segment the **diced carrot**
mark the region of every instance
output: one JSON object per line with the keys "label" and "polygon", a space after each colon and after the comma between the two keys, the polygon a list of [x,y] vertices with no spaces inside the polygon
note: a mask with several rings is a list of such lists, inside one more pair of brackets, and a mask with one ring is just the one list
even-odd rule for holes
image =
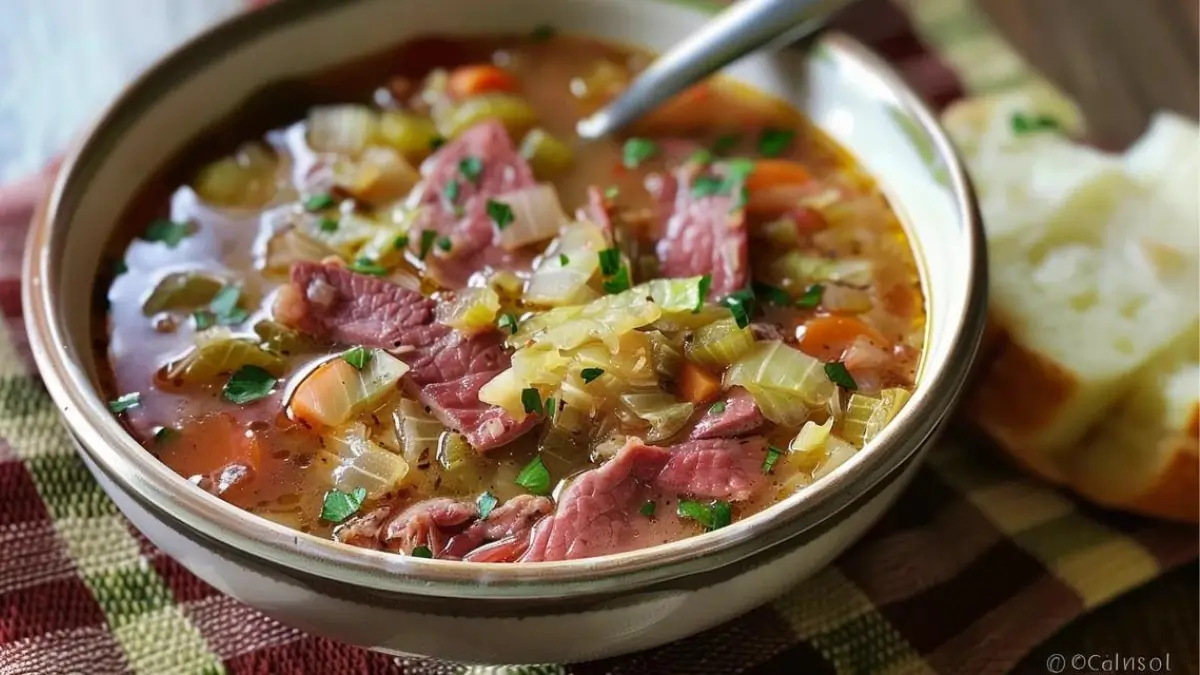
{"label": "diced carrot", "polygon": [[288,404],[293,417],[314,426],[335,425],[345,422],[351,414],[351,402],[347,391],[348,383],[357,380],[357,370],[343,359],[332,359],[319,366],[299,383]]}
{"label": "diced carrot", "polygon": [[514,92],[518,90],[519,86],[518,80],[511,74],[499,67],[488,64],[463,66],[453,70],[449,76],[448,84],[449,92],[457,98],[461,99],[488,92]]}
{"label": "diced carrot", "polygon": [[850,347],[859,336],[864,336],[872,343],[881,348],[889,348],[889,341],[878,331],[861,320],[851,316],[821,316],[805,322],[803,332],[800,336],[798,347],[804,352],[823,361],[831,361],[840,360],[846,349]]}
{"label": "diced carrot", "polygon": [[802,199],[812,195],[819,187],[805,166],[797,162],[787,160],[762,159],[755,161],[753,170],[746,180],[747,195],[746,214],[763,219],[775,218],[791,213]]}
{"label": "diced carrot", "polygon": [[784,185],[805,185],[812,181],[812,176],[808,169],[801,163],[794,161],[778,159],[759,159],[754,162],[754,168],[746,180],[747,190],[754,191]]}
{"label": "diced carrot", "polygon": [[686,361],[677,380],[677,394],[679,398],[697,405],[703,404],[715,399],[720,393],[720,379],[705,369],[689,361]]}

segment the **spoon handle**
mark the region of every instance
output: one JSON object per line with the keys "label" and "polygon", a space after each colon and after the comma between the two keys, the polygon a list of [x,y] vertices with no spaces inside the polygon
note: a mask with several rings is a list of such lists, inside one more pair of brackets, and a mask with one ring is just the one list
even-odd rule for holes
{"label": "spoon handle", "polygon": [[577,134],[586,139],[596,139],[618,130],[690,86],[751,52],[775,42],[793,41],[816,29],[828,15],[847,4],[849,0],[740,0],[724,11],[698,31],[673,47],[642,72],[618,98],[577,125]]}

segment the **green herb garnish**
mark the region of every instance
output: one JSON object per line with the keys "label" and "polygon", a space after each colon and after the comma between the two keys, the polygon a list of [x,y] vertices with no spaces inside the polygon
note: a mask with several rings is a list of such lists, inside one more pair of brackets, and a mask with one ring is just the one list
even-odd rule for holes
{"label": "green herb garnish", "polygon": [[473,184],[478,185],[482,176],[483,168],[483,163],[482,159],[476,156],[468,156],[459,161],[459,172]]}
{"label": "green herb garnish", "polygon": [[437,239],[436,244],[438,248],[445,252],[450,252],[452,248],[452,240],[447,236],[443,236]]}
{"label": "green herb garnish", "polygon": [[192,315],[196,331],[202,331],[214,325],[216,321],[216,318],[212,312],[207,310],[197,310]]}
{"label": "green herb garnish", "polygon": [[531,493],[537,495],[545,495],[550,493],[550,475],[548,470],[545,466],[539,454],[527,465],[521,471],[518,475],[515,482],[526,489]]}
{"label": "green herb garnish", "polygon": [[560,254],[559,257],[560,267],[566,267],[570,261],[568,255],[564,254]]}
{"label": "green herb garnish", "polygon": [[368,258],[360,257],[348,266],[351,271],[362,274],[373,276],[385,276],[387,273],[387,269],[376,262]]}
{"label": "green herb garnish", "polygon": [[727,178],[731,181],[743,181],[753,173],[755,166],[754,161],[746,158],[734,158],[727,161],[725,165]]}
{"label": "green herb garnish", "polygon": [[209,309],[212,313],[220,317],[228,314],[236,309],[241,295],[241,291],[239,287],[232,285],[226,285],[220,289],[210,302]]}
{"label": "green herb garnish", "polygon": [[605,373],[604,369],[595,367],[588,367],[590,368],[585,368],[580,371],[581,378],[583,379],[584,383],[590,383]]}
{"label": "green herb garnish", "polygon": [[602,287],[605,292],[609,294],[616,294],[628,290],[632,287],[628,266],[622,265],[615,274],[602,282]]}
{"label": "green herb garnish", "polygon": [[223,389],[223,397],[230,402],[240,405],[253,402],[269,395],[277,382],[276,378],[263,368],[251,365],[245,365],[234,372]]}
{"label": "green herb garnish", "polygon": [[857,384],[843,363],[839,362],[831,362],[824,365],[824,371],[828,379],[832,382],[848,390],[857,390]]}
{"label": "green herb garnish", "polygon": [[732,204],[729,211],[732,213],[741,210],[747,205],[749,197],[749,189],[744,185],[738,187]]}
{"label": "green herb garnish", "polygon": [[725,412],[726,408],[726,403],[723,401],[719,401],[712,404],[709,409],[710,413],[719,415]]}
{"label": "green herb garnish", "polygon": [[653,517],[656,511],[656,503],[653,501],[645,501],[639,510],[642,515],[648,518]]}
{"label": "green herb garnish", "polygon": [[768,129],[763,130],[758,139],[758,149],[760,154],[766,157],[776,157],[783,153],[792,142],[795,134],[790,130]]}
{"label": "green herb garnish", "polygon": [[627,168],[632,169],[637,167],[643,162],[652,157],[657,151],[657,147],[655,143],[647,138],[634,138],[627,139],[623,147],[623,165]]}
{"label": "green herb garnish", "polygon": [[729,503],[717,500],[707,504],[691,500],[680,500],[677,509],[677,515],[684,518],[688,518],[699,523],[707,530],[712,531],[729,525],[732,519],[732,511]]}
{"label": "green herb garnish", "polygon": [[598,252],[600,269],[603,275],[608,276],[615,274],[621,268],[621,253],[618,248],[614,247],[601,250]]}
{"label": "green herb garnish", "polygon": [[719,155],[726,154],[737,145],[740,140],[740,136],[733,134],[725,134],[716,138],[712,146],[712,152]]}
{"label": "green herb garnish", "polygon": [[548,397],[545,401],[544,408],[547,420],[552,422],[556,416],[558,409],[556,400],[552,397]]}
{"label": "green herb garnish", "polygon": [[359,510],[367,495],[367,490],[361,486],[347,493],[337,489],[331,489],[325,494],[320,518],[333,523],[341,523]]}
{"label": "green herb garnish", "polygon": [[318,227],[322,232],[329,233],[337,232],[339,225],[339,221],[336,219],[325,217],[321,217],[318,222]]}
{"label": "green herb garnish", "polygon": [[1061,127],[1060,122],[1055,118],[1045,115],[1027,115],[1016,111],[1011,118],[1011,126],[1014,133],[1019,134],[1025,134],[1035,132],[1053,130],[1058,131]]}
{"label": "green herb garnish", "polygon": [[410,554],[411,557],[430,559],[434,558],[432,551],[428,546],[420,545],[413,548]]}
{"label": "green herb garnish", "polygon": [[178,222],[167,219],[159,219],[152,222],[143,234],[142,239],[147,241],[164,243],[170,248],[174,248],[185,238],[191,234],[192,226],[186,222]]}
{"label": "green herb garnish", "polygon": [[804,292],[795,303],[797,307],[808,309],[812,309],[819,306],[823,295],[823,286],[819,284],[811,284]]}
{"label": "green herb garnish", "polygon": [[425,260],[432,248],[438,236],[436,232],[431,230],[423,230],[421,233],[421,238],[418,258],[423,261]]}
{"label": "green herb garnish", "polygon": [[697,164],[706,165],[711,164],[714,160],[714,154],[709,149],[701,148],[692,153],[689,157],[688,162]]}
{"label": "green herb garnish", "polygon": [[319,193],[308,197],[304,203],[305,210],[312,212],[327,209],[334,206],[335,202],[331,194],[327,193]]}
{"label": "green herb garnish", "polygon": [[514,222],[514,215],[510,206],[506,203],[489,199],[486,203],[486,211],[488,216],[496,225],[498,230],[502,231]]}
{"label": "green herb garnish", "polygon": [[109,401],[108,406],[110,411],[116,414],[122,413],[133,408],[139,407],[141,403],[140,392],[132,392],[122,395],[115,400]]}
{"label": "green herb garnish", "polygon": [[154,441],[158,446],[166,443],[173,439],[175,435],[175,431],[173,428],[165,426],[158,426],[154,432]]}
{"label": "green herb garnish", "polygon": [[740,328],[744,328],[749,325],[754,309],[754,293],[748,289],[743,289],[730,294],[721,300],[721,304],[730,310],[736,323]]}
{"label": "green herb garnish", "polygon": [[610,185],[605,189],[604,196],[608,200],[614,200],[619,197],[620,193],[619,187],[615,185]]}
{"label": "green herb garnish", "polygon": [[407,248],[409,241],[409,237],[406,235],[399,235],[394,239],[393,244],[393,249],[401,250]]}
{"label": "green herb garnish", "polygon": [[355,346],[342,354],[341,358],[351,365],[357,370],[362,370],[371,359],[371,352],[361,346]]}
{"label": "green herb garnish", "polygon": [[693,196],[697,198],[712,196],[719,194],[725,189],[726,185],[725,180],[715,176],[701,175],[694,179],[691,190]]}
{"label": "green herb garnish", "polygon": [[485,521],[498,503],[498,499],[487,490],[477,498],[476,502],[479,512],[479,519]]}
{"label": "green herb garnish", "polygon": [[447,139],[441,136],[436,136],[430,140],[429,146],[432,151],[436,151],[446,143]]}
{"label": "green herb garnish", "polygon": [[516,317],[509,313],[502,313],[497,320],[497,324],[499,328],[509,330],[510,334],[515,334],[518,330],[518,323]]}
{"label": "green herb garnish", "polygon": [[775,465],[783,454],[782,450],[773,446],[769,446],[767,455],[762,465],[761,469],[763,474],[771,474]]}
{"label": "green herb garnish", "polygon": [[543,403],[539,392],[536,388],[530,387],[522,390],[521,398],[524,410],[528,414],[535,414],[540,415],[544,414]]}
{"label": "green herb garnish", "polygon": [[780,306],[787,306],[792,303],[791,298],[786,292],[779,288],[763,283],[757,281],[752,283],[752,289],[757,299],[772,304]]}
{"label": "green herb garnish", "polygon": [[552,26],[546,24],[542,24],[537,26],[531,31],[530,36],[531,39],[538,42],[543,42],[552,39],[556,34],[556,29]]}
{"label": "green herb garnish", "polygon": [[452,180],[447,183],[443,189],[442,196],[447,203],[453,205],[458,199],[460,192],[460,183],[456,180]]}

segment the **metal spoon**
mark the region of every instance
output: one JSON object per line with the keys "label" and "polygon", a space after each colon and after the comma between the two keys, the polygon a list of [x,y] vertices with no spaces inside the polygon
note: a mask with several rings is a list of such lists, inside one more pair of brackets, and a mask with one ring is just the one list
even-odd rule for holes
{"label": "metal spoon", "polygon": [[638,76],[622,94],[603,108],[577,124],[577,134],[584,139],[597,139],[619,130],[693,84],[754,51],[764,48],[778,48],[795,41],[819,28],[825,20],[853,0],[739,0],[698,31],[663,54]]}

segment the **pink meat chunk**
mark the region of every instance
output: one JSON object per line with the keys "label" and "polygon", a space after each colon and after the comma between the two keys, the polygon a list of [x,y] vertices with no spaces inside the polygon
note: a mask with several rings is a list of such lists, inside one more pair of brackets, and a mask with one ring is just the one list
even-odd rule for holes
{"label": "pink meat chunk", "polygon": [[659,193],[666,218],[665,233],[657,247],[661,274],[669,278],[711,275],[710,297],[718,298],[745,287],[748,271],[748,237],[743,211],[735,206],[735,196],[741,189],[736,186],[728,193],[697,195],[692,186],[697,173],[695,167],[684,167],[671,179],[664,179],[664,185]]}
{"label": "pink meat chunk", "polygon": [[761,428],[765,420],[753,398],[743,387],[732,387],[723,400],[723,409],[716,413],[711,407],[698,422],[692,432],[691,438],[696,439],[730,438],[749,434]]}

